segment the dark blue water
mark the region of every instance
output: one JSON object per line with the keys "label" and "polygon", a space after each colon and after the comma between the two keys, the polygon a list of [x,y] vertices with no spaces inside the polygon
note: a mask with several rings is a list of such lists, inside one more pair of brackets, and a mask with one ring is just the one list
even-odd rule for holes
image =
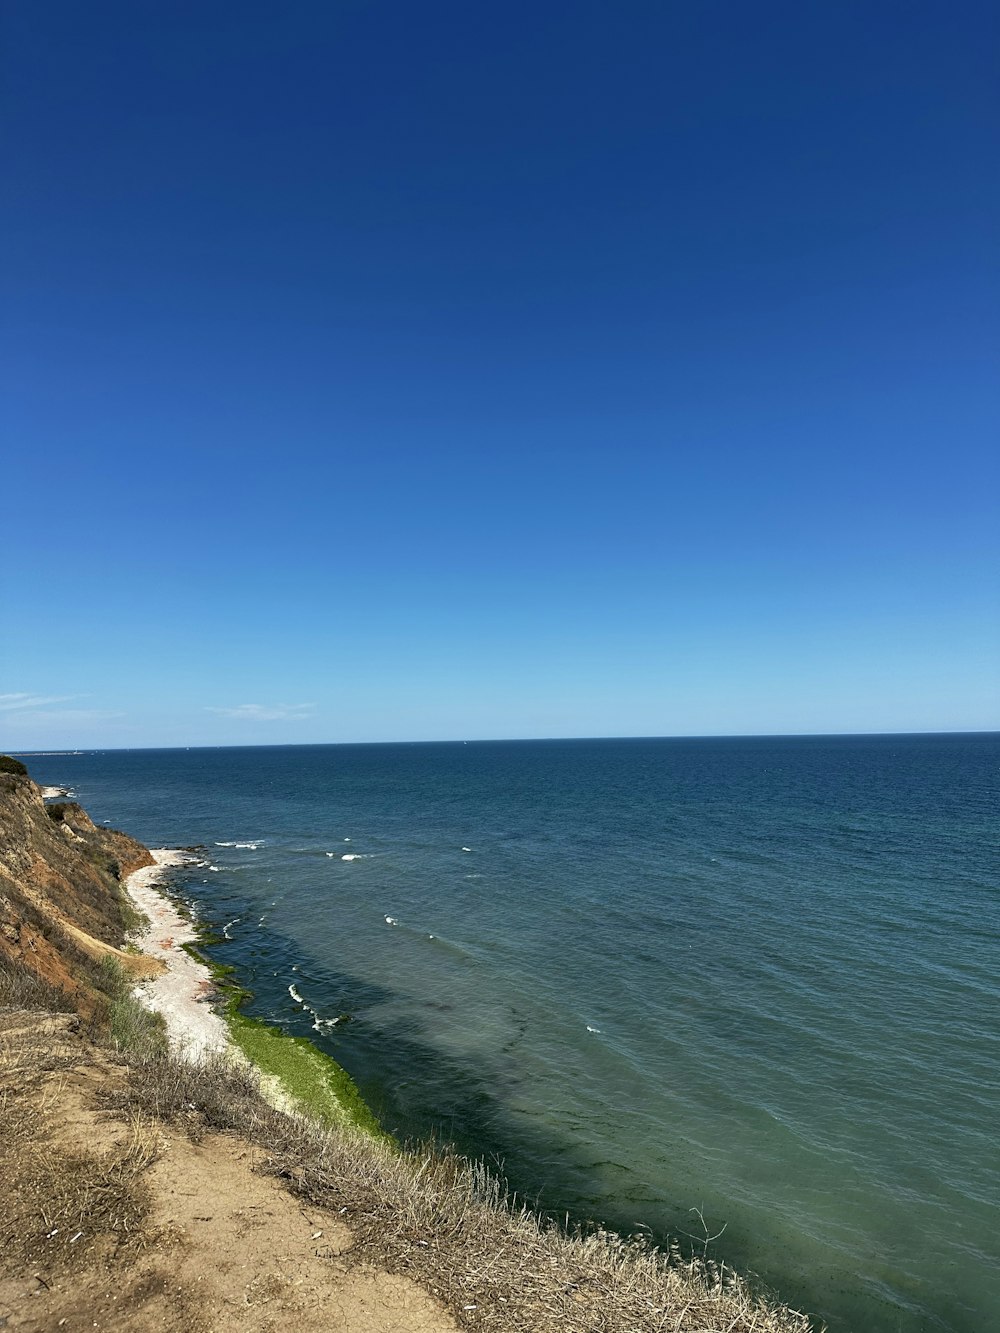
{"label": "dark blue water", "polygon": [[205,845],[207,863],[179,886],[231,939],[217,950],[256,992],[251,1010],[315,1039],[350,1071],[388,1126],[405,1134],[436,1133],[502,1162],[512,1184],[543,1206],[624,1226],[701,1233],[700,1210],[722,1256],[843,1330],[974,1332],[1000,1326],[1000,1003],[1000,885],[997,828],[1000,738],[969,736],[489,743],[125,752],[34,758],[29,767],[38,781],[71,784],[89,810],[156,846]]}

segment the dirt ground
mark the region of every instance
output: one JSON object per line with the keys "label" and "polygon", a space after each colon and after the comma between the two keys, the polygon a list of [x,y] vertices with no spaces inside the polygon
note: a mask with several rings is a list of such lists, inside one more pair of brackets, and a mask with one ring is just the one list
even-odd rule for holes
{"label": "dirt ground", "polygon": [[294,1328],[297,1333],[349,1330],[353,1333],[450,1333],[458,1327],[432,1295],[407,1278],[391,1275],[352,1260],[350,1231],[338,1216],[301,1204],[275,1176],[255,1171],[256,1149],[238,1139],[209,1134],[194,1142],[182,1129],[135,1117],[127,1119],[102,1109],[101,1097],[123,1079],[122,1068],[82,1036],[75,1016],[40,1013],[0,1013],[0,1179],[4,1204],[0,1230],[0,1330],[189,1330],[193,1333],[260,1333]]}

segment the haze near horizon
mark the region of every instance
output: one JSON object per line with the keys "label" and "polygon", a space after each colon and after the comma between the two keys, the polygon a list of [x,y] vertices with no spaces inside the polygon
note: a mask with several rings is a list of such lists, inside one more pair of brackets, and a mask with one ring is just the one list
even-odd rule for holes
{"label": "haze near horizon", "polygon": [[5,562],[0,577],[0,750],[381,740],[982,730],[1000,727],[1000,468],[997,461],[996,12],[984,4],[802,6],[392,3],[73,6],[13,4],[6,13],[5,389]]}

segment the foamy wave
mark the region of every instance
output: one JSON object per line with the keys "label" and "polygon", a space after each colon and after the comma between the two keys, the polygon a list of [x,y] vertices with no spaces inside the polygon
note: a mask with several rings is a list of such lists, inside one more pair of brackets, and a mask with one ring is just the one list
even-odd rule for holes
{"label": "foamy wave", "polygon": [[600,1035],[601,1031],[598,1027],[588,1024],[586,1026],[586,1030],[590,1033],[596,1034]]}
{"label": "foamy wave", "polygon": [[462,846],[461,851],[465,853],[470,853],[473,849],[466,846]]}
{"label": "foamy wave", "polygon": [[76,794],[71,787],[65,786],[41,786],[41,792],[42,796],[45,800],[66,797],[72,797]]}
{"label": "foamy wave", "polygon": [[218,847],[251,850],[256,850],[265,845],[266,839],[256,839],[258,840],[238,841],[218,841],[213,844]]}
{"label": "foamy wave", "polygon": [[239,922],[241,918],[237,917],[223,925],[222,930],[223,937],[227,940],[232,940],[232,936],[230,932],[230,928]]}
{"label": "foamy wave", "polygon": [[[317,1032],[332,1029],[345,1022],[349,1021],[350,1015],[342,1014],[332,1018],[322,1017],[317,1009],[304,999],[294,983],[289,985],[287,989],[292,999],[312,1015],[312,1029]],[[297,965],[293,965],[293,970],[298,970]]]}
{"label": "foamy wave", "polygon": [[170,867],[186,865],[201,865],[206,864],[189,852],[179,849],[151,848],[150,852],[155,862],[158,867]]}
{"label": "foamy wave", "polygon": [[314,1015],[314,1020],[312,1024],[312,1029],[318,1032],[336,1027],[347,1020],[342,1016],[330,1019],[322,1018],[313,1011]]}
{"label": "foamy wave", "polygon": [[386,923],[391,926],[396,926],[399,924],[397,919],[389,915],[385,915],[384,919]]}

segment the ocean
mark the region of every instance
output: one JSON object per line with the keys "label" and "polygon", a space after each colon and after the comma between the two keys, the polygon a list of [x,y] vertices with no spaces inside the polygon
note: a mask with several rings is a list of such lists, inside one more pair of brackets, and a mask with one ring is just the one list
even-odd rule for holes
{"label": "ocean", "polygon": [[1000,860],[997,842],[1000,737],[995,735],[488,742],[127,751],[37,756],[26,760],[37,782],[68,785],[91,814],[155,846],[199,847],[198,864],[177,873],[170,887],[226,938],[211,950],[255,993],[247,1011],[314,1040],[349,1071],[386,1127],[405,1137],[436,1136],[495,1163],[522,1197],[554,1213],[662,1237],[670,1232],[749,1273],[786,1300],[827,1320],[833,1333],[978,1333],[1000,1326]]}

